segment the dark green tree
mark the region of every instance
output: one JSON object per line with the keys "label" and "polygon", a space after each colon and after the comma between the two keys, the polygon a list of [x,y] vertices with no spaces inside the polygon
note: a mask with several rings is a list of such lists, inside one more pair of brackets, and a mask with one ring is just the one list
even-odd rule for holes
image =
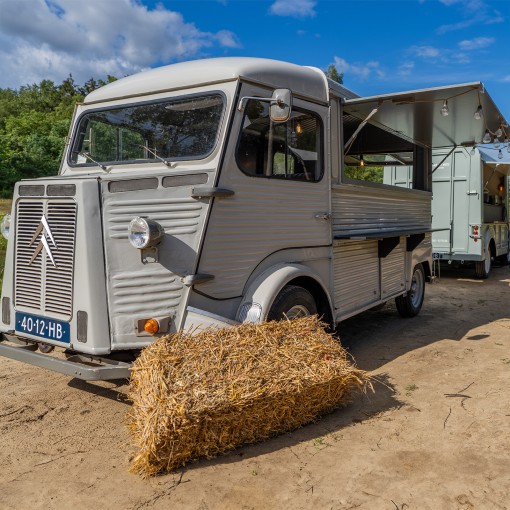
{"label": "dark green tree", "polygon": [[324,72],[328,78],[340,84],[343,84],[343,79],[344,75],[343,73],[339,73],[335,65],[334,64],[330,64],[327,69]]}
{"label": "dark green tree", "polygon": [[77,86],[71,74],[59,86],[50,80],[43,80],[37,84],[21,86],[18,90],[8,89],[0,89],[0,197],[11,197],[14,183],[23,178],[31,178],[57,174],[74,108],[77,102],[83,101],[84,95],[103,85],[115,81],[116,77],[108,76],[106,80],[95,80],[91,78],[83,87]]}

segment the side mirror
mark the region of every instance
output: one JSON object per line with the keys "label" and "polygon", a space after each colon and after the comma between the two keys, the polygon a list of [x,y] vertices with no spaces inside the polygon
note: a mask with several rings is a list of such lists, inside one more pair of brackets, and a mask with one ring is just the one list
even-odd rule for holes
{"label": "side mirror", "polygon": [[288,121],[290,117],[292,108],[292,93],[290,89],[275,89],[271,98],[255,97],[248,96],[241,98],[238,107],[239,112],[243,110],[246,102],[251,99],[270,103],[270,117],[273,122],[280,123]]}
{"label": "side mirror", "polygon": [[273,94],[270,106],[270,117],[273,122],[278,122],[282,123],[288,121],[290,117],[292,108],[292,93],[290,89],[276,89]]}

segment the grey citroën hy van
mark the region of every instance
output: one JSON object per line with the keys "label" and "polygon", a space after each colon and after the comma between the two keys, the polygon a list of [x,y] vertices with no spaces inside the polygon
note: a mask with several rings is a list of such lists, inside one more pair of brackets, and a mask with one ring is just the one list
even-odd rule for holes
{"label": "grey citro\u00ebn hy van", "polygon": [[[481,83],[360,99],[343,87],[328,80],[320,70],[265,59],[225,58],[175,64],[124,78],[92,92],[77,106],[59,175],[16,183],[12,211],[1,227],[8,243],[1,302],[0,354],[85,379],[110,379],[128,376],[129,363],[121,362],[119,354],[135,353],[161,335],[184,329],[299,316],[316,313],[332,324],[394,298],[402,316],[416,316],[422,305],[426,279],[431,277],[431,148],[481,140],[484,131],[467,119],[477,106]],[[384,183],[383,173],[388,162],[409,168],[410,185],[406,188]],[[500,124],[499,113],[486,93],[481,95],[489,125]],[[439,112],[443,100],[450,100],[451,115],[445,120]],[[56,347],[65,349],[67,360],[44,352]]]}

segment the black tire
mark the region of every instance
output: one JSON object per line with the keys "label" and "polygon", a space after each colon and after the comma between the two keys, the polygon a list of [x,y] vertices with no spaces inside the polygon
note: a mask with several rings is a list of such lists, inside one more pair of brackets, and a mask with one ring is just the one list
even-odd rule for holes
{"label": "black tire", "polygon": [[267,320],[281,320],[286,318],[290,319],[317,314],[317,306],[311,293],[302,287],[293,285],[287,285],[280,291],[272,305],[268,314]]}
{"label": "black tire", "polygon": [[398,296],[395,300],[396,306],[399,313],[403,318],[408,318],[414,317],[419,314],[423,304],[425,291],[425,274],[422,265],[418,264],[414,269],[412,278],[411,289],[403,296]]}
{"label": "black tire", "polygon": [[475,264],[475,273],[477,278],[482,279],[487,279],[490,273],[492,265],[492,254],[489,245],[486,250],[485,256],[485,260],[481,261],[477,261]]}

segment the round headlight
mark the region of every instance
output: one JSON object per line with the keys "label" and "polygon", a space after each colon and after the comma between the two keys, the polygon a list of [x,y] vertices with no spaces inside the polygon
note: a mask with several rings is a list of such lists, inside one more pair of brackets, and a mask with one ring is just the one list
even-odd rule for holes
{"label": "round headlight", "polygon": [[136,217],[130,223],[128,230],[129,240],[133,246],[139,249],[142,249],[155,246],[159,243],[164,234],[164,230],[162,226],[155,221],[146,218]]}
{"label": "round headlight", "polygon": [[6,214],[3,218],[0,225],[0,230],[3,236],[7,239],[8,239],[9,235],[11,222],[11,218],[10,214]]}

